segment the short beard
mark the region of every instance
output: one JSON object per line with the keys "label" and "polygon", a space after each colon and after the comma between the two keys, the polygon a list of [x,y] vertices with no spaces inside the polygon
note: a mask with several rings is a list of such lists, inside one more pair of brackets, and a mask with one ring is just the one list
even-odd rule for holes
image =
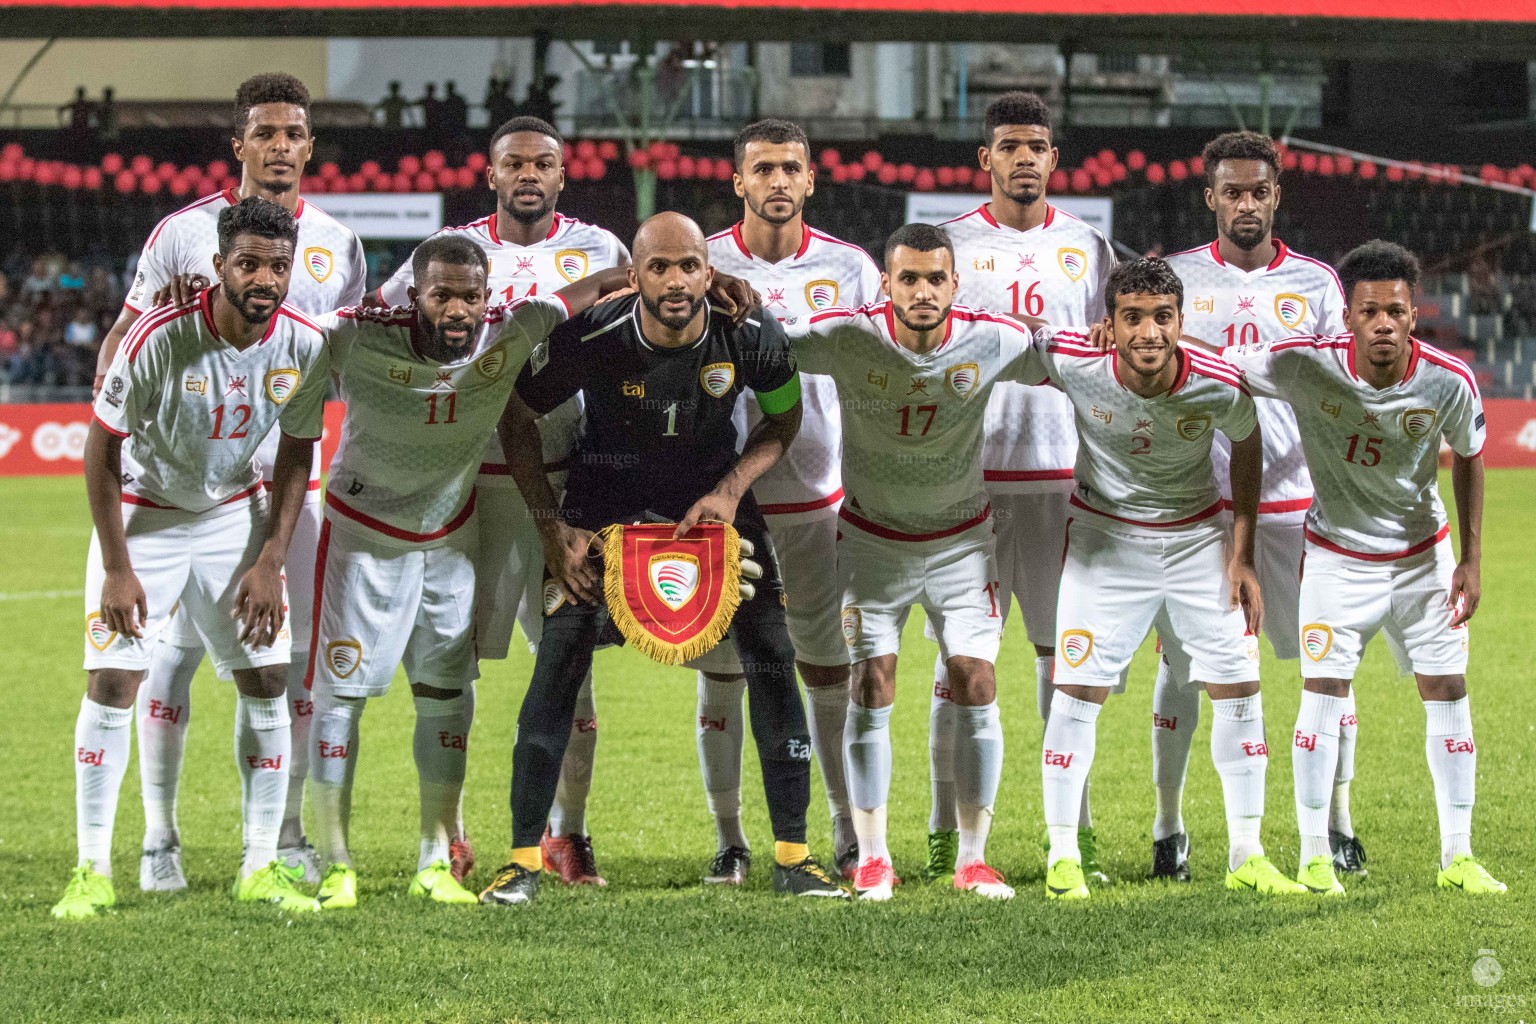
{"label": "short beard", "polygon": [[650,315],[668,329],[674,331],[680,331],[686,328],[694,319],[705,304],[705,297],[700,297],[691,301],[690,308],[686,314],[674,316],[663,314],[659,300],[641,293],[641,300]]}
{"label": "short beard", "polygon": [[257,179],[256,184],[261,190],[274,195],[283,195],[294,190],[298,187],[298,179],[296,175],[293,180],[285,182],[267,182]]}
{"label": "short beard", "polygon": [[238,301],[233,303],[234,307],[243,319],[248,323],[254,325],[266,323],[275,312],[268,314],[258,314],[253,311],[248,304],[252,297],[271,299],[275,305],[281,305],[281,297],[271,293],[263,293],[256,290],[248,290],[239,294]]}
{"label": "short beard", "polygon": [[512,219],[523,225],[532,225],[555,211],[556,204],[554,200],[546,198],[535,210],[525,210],[514,207],[515,197],[509,197],[508,202],[502,204],[502,210],[508,214]]}
{"label": "short beard", "polygon": [[1045,191],[1039,186],[1024,186],[1014,190],[1010,190],[1010,178],[1001,175],[996,171],[992,171],[992,177],[1000,192],[1011,201],[1023,206],[1032,205],[1043,197]]}
{"label": "short beard", "polygon": [[1251,252],[1260,245],[1268,233],[1267,228],[1251,235],[1244,231],[1233,228],[1226,232],[1227,239],[1244,252]]}
{"label": "short beard", "polygon": [[908,319],[906,311],[892,303],[893,315],[905,326],[909,329],[920,333],[924,333],[934,330],[946,323],[952,310],[952,305],[944,307],[935,323],[928,326],[921,326]]}
{"label": "short beard", "polygon": [[803,209],[804,201],[794,203],[791,212],[782,217],[774,217],[766,213],[766,202],[760,207],[749,200],[748,204],[753,214],[760,219],[769,224],[779,226],[789,223],[799,216]]}

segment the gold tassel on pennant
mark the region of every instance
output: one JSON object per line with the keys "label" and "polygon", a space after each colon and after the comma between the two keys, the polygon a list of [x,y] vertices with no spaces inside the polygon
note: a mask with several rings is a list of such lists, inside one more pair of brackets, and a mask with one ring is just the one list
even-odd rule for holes
{"label": "gold tassel on pennant", "polygon": [[672,539],[675,524],[615,524],[600,531],[604,554],[604,593],[610,615],[626,642],[660,664],[679,665],[712,650],[725,635],[740,603],[740,540],[736,529],[723,522],[700,523],[682,539]]}

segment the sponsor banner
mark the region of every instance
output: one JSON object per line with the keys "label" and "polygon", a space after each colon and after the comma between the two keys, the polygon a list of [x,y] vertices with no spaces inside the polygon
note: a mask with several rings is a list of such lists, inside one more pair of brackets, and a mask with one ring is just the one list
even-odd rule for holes
{"label": "sponsor banner", "polygon": [[[51,403],[47,404],[0,404],[0,476],[79,475],[82,471],[84,446],[92,409],[88,403]],[[345,404],[338,402],[326,402],[322,442],[322,469],[327,466],[339,442]]]}
{"label": "sponsor banner", "polygon": [[[937,224],[966,214],[990,200],[990,195],[959,193],[929,193],[913,192],[907,194],[906,211],[906,222]],[[1083,221],[1098,230],[1108,238],[1113,238],[1113,200],[1101,197],[1059,197],[1049,196],[1050,205]]]}
{"label": "sponsor banner", "polygon": [[[305,202],[316,205],[365,240],[422,240],[443,227],[443,201],[440,193],[323,193],[305,196]],[[312,248],[305,253],[305,266],[319,281],[330,275],[329,254]]]}

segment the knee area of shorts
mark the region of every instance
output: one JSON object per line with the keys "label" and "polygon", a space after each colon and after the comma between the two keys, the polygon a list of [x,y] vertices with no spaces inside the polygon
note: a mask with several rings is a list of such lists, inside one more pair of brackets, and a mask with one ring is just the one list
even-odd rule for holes
{"label": "knee area of shorts", "polygon": [[437,690],[430,694],[418,692],[417,687],[413,685],[413,702],[418,716],[428,718],[457,717],[471,710],[473,706],[473,695],[467,690],[452,691]]}

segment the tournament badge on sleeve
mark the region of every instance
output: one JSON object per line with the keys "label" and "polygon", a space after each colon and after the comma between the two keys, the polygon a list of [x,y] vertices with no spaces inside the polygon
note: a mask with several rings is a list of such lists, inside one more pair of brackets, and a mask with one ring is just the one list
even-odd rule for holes
{"label": "tournament badge on sleeve", "polygon": [[660,663],[676,666],[708,652],[722,640],[740,603],[741,546],[737,531],[727,523],[701,522],[682,538],[673,540],[674,523],[614,524],[601,532],[605,562],[604,589],[610,616],[628,644]]}

